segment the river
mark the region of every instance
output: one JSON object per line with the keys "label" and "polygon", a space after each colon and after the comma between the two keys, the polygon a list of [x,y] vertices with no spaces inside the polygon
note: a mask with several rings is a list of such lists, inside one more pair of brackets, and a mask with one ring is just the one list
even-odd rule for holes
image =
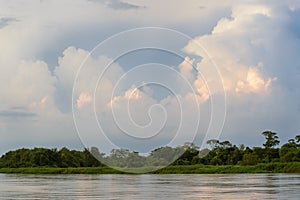
{"label": "river", "polygon": [[300,174],[228,174],[224,175],[220,174],[216,175],[31,175],[9,174],[0,174],[0,199],[126,199],[130,200],[141,199],[161,199],[165,200],[182,199],[300,199]]}

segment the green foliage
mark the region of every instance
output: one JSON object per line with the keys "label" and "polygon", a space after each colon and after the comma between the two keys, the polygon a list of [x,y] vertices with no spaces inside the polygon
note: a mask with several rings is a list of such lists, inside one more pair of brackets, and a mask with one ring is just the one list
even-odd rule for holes
{"label": "green foliage", "polygon": [[[150,168],[153,170],[146,170],[153,174],[215,174],[238,173],[300,173],[300,162],[290,162],[288,163],[262,163],[255,165],[250,166],[232,165],[227,165],[217,166],[197,164],[195,165],[184,165],[170,166],[156,170],[154,168]],[[38,167],[32,168],[28,167],[24,168],[0,168],[0,173],[10,173],[33,174],[124,174],[125,172],[107,167],[103,166],[101,167],[89,167],[67,168],[60,168]],[[131,169],[135,172],[138,171],[135,169]],[[129,172],[131,170],[125,169]],[[141,172],[142,170],[146,168],[142,168]]]}
{"label": "green foliage", "polygon": [[59,151],[56,149],[37,148],[31,149],[19,149],[15,151],[10,151],[3,155],[0,159],[0,167],[18,168],[23,167],[90,167],[101,166],[101,164],[86,148],[83,152],[74,150],[70,151],[70,150],[64,147]]}
{"label": "green foliage", "polygon": [[277,133],[270,131],[265,131],[261,134],[264,136],[265,136],[266,140],[266,142],[262,145],[266,147],[264,148],[271,148],[279,144],[281,142],[278,139]]}
{"label": "green foliage", "polygon": [[[185,150],[184,147],[180,147],[174,148],[170,147],[166,146],[168,147],[161,147],[151,151],[150,155],[146,158],[147,162],[147,165],[154,166],[164,166],[174,162],[176,160],[183,154]],[[186,148],[187,151],[190,149]]]}
{"label": "green foliage", "polygon": [[241,163],[241,164],[246,165],[255,165],[259,163],[259,157],[255,154],[249,153],[247,153],[243,155],[243,159]]}
{"label": "green foliage", "polygon": [[296,135],[298,136],[295,136],[296,143],[299,148],[300,142],[300,135]]}
{"label": "green foliage", "polygon": [[215,139],[211,139],[206,142],[208,144],[208,146],[209,144],[212,150],[216,147],[217,147],[217,146],[219,142],[220,141]]}
{"label": "green foliage", "polygon": [[[212,148],[200,150],[194,143],[185,143],[184,145],[176,147],[161,147],[154,150],[147,156],[142,156],[137,152],[132,152],[126,149],[113,149],[108,156],[99,152],[98,148],[94,147],[82,151],[74,150],[70,150],[65,147],[59,150],[42,148],[26,149],[25,148],[7,152],[0,159],[0,168],[6,169],[11,168],[29,168],[27,172],[32,168],[41,168],[42,172],[48,168],[56,168],[60,169],[65,168],[72,172],[77,173],[76,167],[86,171],[86,166],[92,169],[96,168],[99,170],[104,165],[99,162],[104,161],[111,166],[118,168],[134,169],[136,170],[148,168],[155,169],[171,164],[170,169],[174,166],[175,171],[183,166],[184,170],[191,170],[197,172],[212,172],[211,169],[202,169],[203,166],[220,166],[216,172],[233,172],[236,170],[240,172],[246,172],[254,169],[259,172],[266,171],[275,171],[286,170],[287,172],[298,170],[298,165],[282,165],[279,163],[289,163],[300,162],[300,136],[298,135],[280,148],[273,148],[280,143],[276,133],[269,131],[262,132],[266,139],[264,144],[264,148],[260,147],[255,147],[251,148],[244,145],[236,146],[227,141],[221,141],[212,139],[207,142]],[[69,173],[70,171],[61,170],[53,171],[56,173]],[[201,169],[192,167],[188,168],[185,166],[201,166]],[[98,173],[98,171],[93,172]]]}
{"label": "green foliage", "polygon": [[285,144],[280,148],[279,152],[280,156],[280,160],[283,162],[287,162],[300,161],[300,148],[296,146],[298,145],[292,141],[289,141],[289,143]]}

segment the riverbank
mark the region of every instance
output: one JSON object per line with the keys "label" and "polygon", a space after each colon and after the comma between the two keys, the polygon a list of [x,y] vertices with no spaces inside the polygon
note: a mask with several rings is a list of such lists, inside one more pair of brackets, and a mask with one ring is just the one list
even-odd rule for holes
{"label": "riverbank", "polygon": [[120,169],[118,170],[107,167],[90,167],[68,168],[41,167],[31,168],[0,168],[0,173],[33,174],[131,174],[123,171],[131,171],[135,172],[142,171],[151,171],[150,174],[215,174],[254,173],[300,173],[300,162],[291,162],[289,163],[263,163],[256,165],[247,166],[237,165],[225,165],[221,166],[203,165],[190,165],[174,166],[170,166],[156,170],[153,166],[151,170],[147,170],[135,168],[136,169]]}

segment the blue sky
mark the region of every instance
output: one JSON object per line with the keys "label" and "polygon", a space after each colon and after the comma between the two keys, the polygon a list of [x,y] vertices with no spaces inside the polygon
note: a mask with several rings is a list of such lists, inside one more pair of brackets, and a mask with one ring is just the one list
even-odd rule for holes
{"label": "blue sky", "polygon": [[[0,150],[1,154],[11,149],[35,146],[81,148],[85,145],[98,145],[103,152],[111,147],[122,147],[143,152],[159,146],[176,145],[195,138],[195,143],[201,146],[204,140],[218,137],[229,140],[238,145],[243,143],[250,146],[260,146],[264,140],[260,133],[265,130],[271,130],[278,133],[282,143],[300,133],[299,117],[300,111],[300,58],[300,2],[296,0],[280,1],[240,1],[234,0],[216,1],[193,0],[181,1],[101,0],[21,1],[0,1]],[[132,50],[146,44],[156,48]],[[116,59],[123,48],[130,50],[122,56]],[[103,45],[91,52],[101,41]],[[174,51],[163,51],[160,47]],[[100,72],[106,73],[99,79]],[[109,67],[105,72],[105,67],[110,63]],[[77,131],[73,119],[77,122]],[[78,76],[74,83],[77,72]]]}

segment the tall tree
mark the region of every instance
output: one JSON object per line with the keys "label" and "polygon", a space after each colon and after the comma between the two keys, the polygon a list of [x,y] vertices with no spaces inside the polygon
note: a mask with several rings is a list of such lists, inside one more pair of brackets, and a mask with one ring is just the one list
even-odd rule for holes
{"label": "tall tree", "polygon": [[278,139],[277,133],[270,131],[264,131],[262,134],[264,137],[265,135],[266,141],[263,145],[266,149],[272,148],[278,145],[281,142]]}
{"label": "tall tree", "polygon": [[274,159],[278,159],[279,157],[279,150],[274,148],[276,146],[281,142],[278,139],[277,133],[270,131],[265,131],[261,134],[266,137],[266,142],[262,145],[265,147],[265,151],[266,157],[262,160],[265,162],[269,162],[273,160]]}

